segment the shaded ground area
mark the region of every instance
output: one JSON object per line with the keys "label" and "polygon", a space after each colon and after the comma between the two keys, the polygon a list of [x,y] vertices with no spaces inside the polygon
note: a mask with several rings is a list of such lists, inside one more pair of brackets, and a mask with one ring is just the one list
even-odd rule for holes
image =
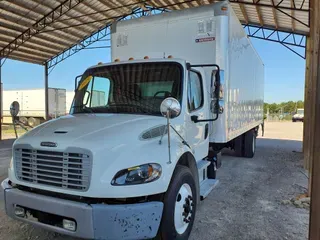
{"label": "shaded ground area", "polygon": [[[307,239],[308,231],[308,209],[298,208],[291,204],[285,205],[281,201],[288,200],[306,191],[307,179],[302,168],[302,162],[303,156],[301,152],[302,142],[302,123],[267,123],[265,137],[258,139],[256,156],[252,159],[237,158],[233,156],[233,151],[224,151],[222,168],[217,172],[220,183],[216,188],[201,205],[197,214],[195,224],[190,239],[195,240],[266,240],[288,239],[301,240]],[[51,240],[76,240],[72,238],[48,232],[10,219],[5,216],[3,205],[3,196],[0,192],[0,239],[17,240],[28,239]],[[6,176],[5,172],[9,162],[4,155],[11,155],[9,150],[0,150],[0,179]]]}

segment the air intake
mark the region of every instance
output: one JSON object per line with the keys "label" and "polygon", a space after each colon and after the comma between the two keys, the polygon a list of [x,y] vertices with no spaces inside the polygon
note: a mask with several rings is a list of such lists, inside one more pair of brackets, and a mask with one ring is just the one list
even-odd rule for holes
{"label": "air intake", "polygon": [[141,134],[140,139],[142,140],[146,140],[156,138],[162,136],[163,134],[167,134],[167,126],[165,125],[160,125],[147,130]]}
{"label": "air intake", "polygon": [[66,131],[56,131],[53,133],[58,134],[66,134],[68,132]]}

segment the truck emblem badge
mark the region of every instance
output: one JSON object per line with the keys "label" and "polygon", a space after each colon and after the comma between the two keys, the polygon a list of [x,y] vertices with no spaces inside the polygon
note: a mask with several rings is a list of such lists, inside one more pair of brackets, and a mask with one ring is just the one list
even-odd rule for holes
{"label": "truck emblem badge", "polygon": [[51,142],[41,142],[41,144],[39,145],[46,147],[57,147],[57,143]]}

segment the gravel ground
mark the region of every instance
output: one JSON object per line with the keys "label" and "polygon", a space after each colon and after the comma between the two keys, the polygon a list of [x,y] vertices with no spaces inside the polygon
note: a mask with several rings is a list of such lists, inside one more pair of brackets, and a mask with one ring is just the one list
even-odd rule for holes
{"label": "gravel ground", "polygon": [[[224,151],[222,158],[223,163],[222,167],[218,172],[219,184],[209,196],[201,204],[197,214],[195,224],[190,239],[195,240],[263,240],[267,239],[274,240],[280,239],[301,240],[307,239],[309,212],[306,208],[298,208],[291,204],[284,204],[284,201],[305,193],[307,185],[307,179],[302,168],[302,162],[303,156],[301,152],[302,142],[302,123],[267,123],[265,137],[258,139],[256,155],[253,159],[235,158],[232,151]],[[3,195],[0,191],[0,239],[13,240],[75,240],[75,239],[42,230],[10,219],[5,216],[2,199]],[[0,150],[0,179],[6,177],[5,171],[8,162],[4,156],[11,155],[7,150]]]}

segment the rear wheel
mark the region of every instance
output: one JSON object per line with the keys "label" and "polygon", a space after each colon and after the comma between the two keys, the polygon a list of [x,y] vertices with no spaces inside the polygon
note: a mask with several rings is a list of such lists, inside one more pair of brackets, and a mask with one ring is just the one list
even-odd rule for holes
{"label": "rear wheel", "polygon": [[32,117],[28,118],[28,125],[32,127],[34,127],[40,124],[40,119]]}
{"label": "rear wheel", "polygon": [[177,239],[178,240],[185,240],[189,237],[194,221],[196,209],[197,202],[196,188],[195,181],[191,172],[189,168],[182,166],[178,165],[175,171],[168,190],[165,195],[164,200],[164,208],[162,220],[159,233],[159,238],[165,240]]}
{"label": "rear wheel", "polygon": [[254,130],[250,130],[244,134],[244,157],[249,158],[253,158],[254,154],[255,154],[256,144],[256,134]]}
{"label": "rear wheel", "polygon": [[28,119],[25,117],[19,117],[19,121],[23,123],[25,125],[29,124],[28,123]]}
{"label": "rear wheel", "polygon": [[244,153],[244,134],[243,134],[239,136],[234,140],[234,150],[237,157],[243,157]]}

